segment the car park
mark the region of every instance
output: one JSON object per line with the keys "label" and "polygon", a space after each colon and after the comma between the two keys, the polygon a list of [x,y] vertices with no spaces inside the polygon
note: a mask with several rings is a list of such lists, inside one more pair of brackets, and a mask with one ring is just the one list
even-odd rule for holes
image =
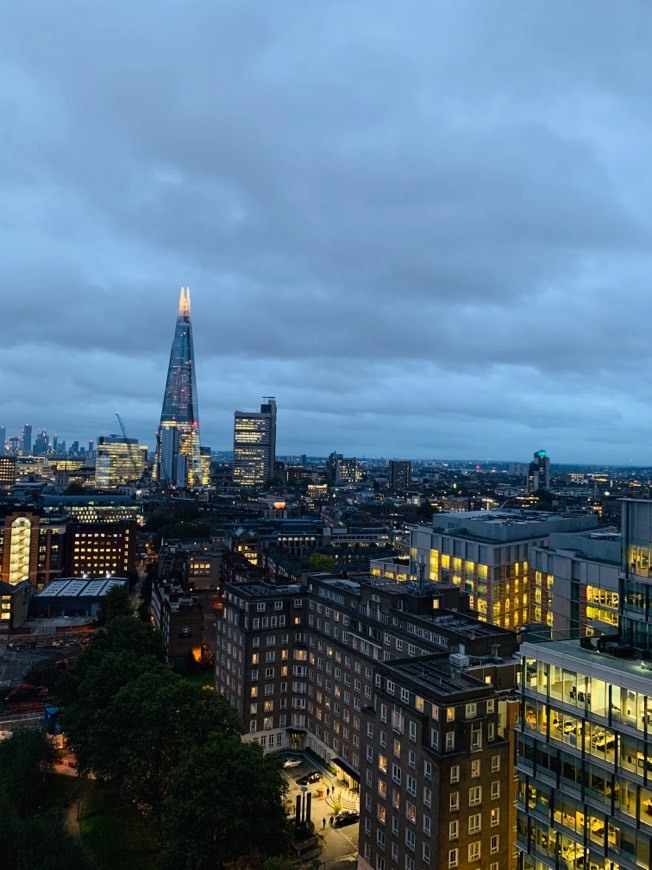
{"label": "car park", "polygon": [[334,827],[342,827],[350,825],[359,822],[359,813],[351,811],[344,811],[336,817],[334,823]]}
{"label": "car park", "polygon": [[317,771],[313,771],[301,777],[296,781],[298,785],[307,785],[321,780],[321,774]]}

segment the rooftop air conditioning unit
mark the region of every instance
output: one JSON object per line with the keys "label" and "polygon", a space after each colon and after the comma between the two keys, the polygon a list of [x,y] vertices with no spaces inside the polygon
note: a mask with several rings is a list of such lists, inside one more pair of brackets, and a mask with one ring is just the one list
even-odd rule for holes
{"label": "rooftop air conditioning unit", "polygon": [[457,667],[468,667],[470,664],[470,657],[466,655],[458,653],[454,653],[449,655],[449,660],[451,664]]}

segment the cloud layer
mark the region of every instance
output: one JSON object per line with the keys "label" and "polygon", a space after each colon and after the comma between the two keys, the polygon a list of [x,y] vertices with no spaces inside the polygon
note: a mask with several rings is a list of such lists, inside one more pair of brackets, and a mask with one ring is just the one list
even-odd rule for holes
{"label": "cloud layer", "polygon": [[149,441],[157,425],[179,285],[191,285],[203,441],[220,450],[230,447],[234,409],[254,408],[262,395],[276,395],[279,405],[279,452],[289,453],[525,459],[540,446],[556,461],[652,463],[650,367],[651,183],[650,172],[652,66],[648,61],[652,8],[593,2],[391,3],[183,2],[88,4],[14,1],[0,12],[0,244],[3,282],[0,358],[0,423],[16,430],[26,419],[68,438],[112,432],[117,408],[131,433]]}

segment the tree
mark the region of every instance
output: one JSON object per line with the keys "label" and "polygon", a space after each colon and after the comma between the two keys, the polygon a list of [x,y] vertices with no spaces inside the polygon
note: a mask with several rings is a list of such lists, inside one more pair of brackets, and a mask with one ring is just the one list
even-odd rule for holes
{"label": "tree", "polygon": [[428,521],[432,520],[434,509],[431,503],[427,500],[422,502],[416,512],[417,516],[422,519]]}
{"label": "tree", "polygon": [[0,866],[21,870],[40,868],[44,870],[56,870],[62,866],[72,870],[87,870],[88,864],[79,845],[63,828],[58,818],[40,810],[45,797],[45,771],[51,760],[51,749],[42,731],[17,731],[8,739],[0,743],[0,817],[2,821],[2,835],[0,839]]}
{"label": "tree", "polygon": [[124,585],[120,584],[112,587],[103,598],[101,602],[98,614],[98,622],[102,625],[109,623],[119,617],[128,617],[133,615],[133,605],[128,590]]}
{"label": "tree", "polygon": [[122,796],[158,818],[170,789],[173,771],[186,747],[200,744],[217,734],[223,739],[232,736],[239,740],[241,729],[240,721],[232,707],[223,698],[185,681],[171,670],[159,668],[142,674],[122,687],[116,694],[106,711],[99,736],[105,746],[105,752],[110,758],[96,758],[96,766],[104,777],[118,787]]}
{"label": "tree", "polygon": [[319,552],[315,552],[310,555],[308,562],[308,569],[315,571],[332,572],[336,565],[336,559],[333,557]]}
{"label": "tree", "polygon": [[[290,845],[287,821],[284,810],[284,799],[287,787],[280,773],[277,760],[264,754],[257,744],[241,742],[236,736],[225,739],[215,737],[204,744],[189,746],[174,773],[171,790],[164,814],[162,826],[164,845],[161,863],[162,870],[208,870],[240,859],[252,862],[254,853],[268,857],[285,853]],[[263,862],[247,864],[252,867],[265,867]]]}

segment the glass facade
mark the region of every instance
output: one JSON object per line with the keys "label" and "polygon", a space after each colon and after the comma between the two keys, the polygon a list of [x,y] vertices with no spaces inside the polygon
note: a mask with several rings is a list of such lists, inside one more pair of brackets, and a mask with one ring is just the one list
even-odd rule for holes
{"label": "glass facade", "polygon": [[521,706],[518,739],[518,824],[517,839],[523,870],[546,868],[591,868],[595,870],[621,870],[652,867],[652,672],[635,660],[615,660],[611,667],[607,656],[581,646],[578,641],[550,642],[523,645],[521,652]]}
{"label": "glass facade", "polygon": [[171,351],[158,436],[156,471],[159,480],[177,482],[176,469],[167,467],[161,461],[161,441],[163,429],[174,428],[178,433],[178,445],[177,456],[185,456],[185,477],[189,486],[199,486],[202,481],[202,470],[200,444],[198,407],[192,329],[190,315],[190,294],[188,288],[182,288],[176,325]]}

